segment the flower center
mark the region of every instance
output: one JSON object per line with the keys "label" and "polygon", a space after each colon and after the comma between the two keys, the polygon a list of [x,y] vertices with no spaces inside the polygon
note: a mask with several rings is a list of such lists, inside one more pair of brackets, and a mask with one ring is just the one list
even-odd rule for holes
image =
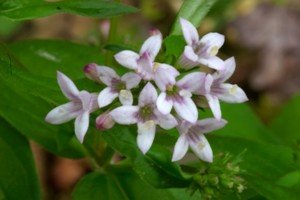
{"label": "flower center", "polygon": [[113,90],[114,91],[116,92],[120,92],[122,90],[126,90],[126,86],[124,82],[118,79],[113,79],[111,85],[111,86]]}
{"label": "flower center", "polygon": [[140,108],[139,110],[139,114],[138,112],[140,119],[141,117],[142,121],[147,121],[153,119],[154,115],[153,108],[153,106],[149,105],[145,105],[145,106]]}

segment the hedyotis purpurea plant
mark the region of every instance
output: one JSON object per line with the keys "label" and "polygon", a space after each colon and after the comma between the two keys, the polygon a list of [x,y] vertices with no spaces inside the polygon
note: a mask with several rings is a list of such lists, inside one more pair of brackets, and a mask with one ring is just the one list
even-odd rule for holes
{"label": "hedyotis purpurea plant", "polygon": [[[200,39],[196,28],[188,21],[181,17],[180,22],[186,45],[181,56],[177,60],[177,68],[169,64],[155,61],[162,45],[162,35],[158,30],[152,31],[152,35],[144,42],[138,53],[130,50],[123,50],[114,55],[115,60],[129,71],[122,75],[118,74],[113,68],[92,63],[87,65],[84,69],[86,76],[90,79],[100,84],[104,84],[105,88],[96,95],[83,91],[79,91],[71,80],[61,72],[57,73],[58,83],[63,93],[71,102],[55,108],[47,114],[46,121],[53,124],[64,123],[75,118],[75,134],[82,144],[88,128],[89,120],[89,114],[100,108],[101,114],[96,121],[96,126],[101,130],[109,129],[116,123],[124,126],[137,124],[137,145],[143,154],[147,153],[153,144],[157,129],[163,129],[167,130],[176,128],[179,134],[174,149],[172,161],[177,161],[183,158],[190,147],[197,157],[206,162],[213,162],[213,155],[211,147],[204,134],[225,126],[227,121],[221,117],[221,112],[219,100],[230,103],[239,103],[247,101],[247,97],[243,90],[236,85],[225,83],[235,71],[235,61],[233,57],[224,61],[216,55],[224,42],[224,36],[217,33],[209,33]],[[213,114],[214,118],[203,119],[199,113],[199,103],[195,97],[203,96]],[[203,66],[210,68],[212,73],[202,71]]]}

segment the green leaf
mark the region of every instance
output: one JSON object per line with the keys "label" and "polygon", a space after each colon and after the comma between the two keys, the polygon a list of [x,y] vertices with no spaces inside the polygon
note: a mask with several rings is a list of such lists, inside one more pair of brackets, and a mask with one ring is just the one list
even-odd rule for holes
{"label": "green leaf", "polygon": [[[136,141],[135,134],[131,134],[128,128],[123,127],[121,128],[115,124],[114,128],[102,133],[104,138],[112,148],[129,158],[132,162],[133,168],[138,175],[144,180],[156,187],[164,188],[165,187],[185,187],[189,185],[191,181],[189,177],[183,174],[179,166],[175,163],[171,162],[171,152],[163,148],[158,145],[153,144],[150,151],[145,155],[141,152],[137,146]],[[132,129],[132,133],[136,133],[136,129]]]}
{"label": "green leaf", "polygon": [[39,185],[34,163],[33,158],[29,144],[25,137],[19,133],[12,127],[6,122],[0,118],[0,158],[1,162],[0,169],[0,199],[24,199],[39,200],[40,196]]}
{"label": "green leaf", "polygon": [[96,172],[87,175],[77,184],[72,196],[74,200],[87,200],[85,199],[94,200],[105,200],[109,199],[128,200],[141,200],[139,199],[148,200],[157,199],[170,200],[174,200],[189,199],[193,200],[200,199],[199,193],[196,193],[191,197],[189,193],[184,189],[156,189],[152,186],[143,181],[128,167],[124,172],[120,172],[112,174],[111,173],[107,174]]}
{"label": "green leaf", "polygon": [[181,34],[181,29],[179,21],[180,17],[181,17],[188,20],[197,27],[198,27],[201,21],[206,15],[209,11],[212,6],[218,1],[216,0],[186,0],[181,7],[176,19],[175,23],[173,25],[170,35],[177,35]]}
{"label": "green leaf", "polygon": [[[0,6],[0,16],[4,16],[13,20],[26,20],[44,17],[55,14],[63,13],[67,13],[85,16],[100,18],[104,18],[111,17],[124,14],[132,13],[137,11],[137,9],[133,7],[125,5],[106,2],[101,1],[97,0],[84,0],[86,1],[78,0],[64,0],[66,1],[52,2],[48,2],[44,1],[40,2],[33,2],[22,4],[15,5],[15,7],[12,5],[8,5]],[[10,10],[4,10],[8,8]]]}
{"label": "green leaf", "polygon": [[164,40],[164,44],[166,48],[166,54],[171,55],[177,58],[178,57],[180,56],[183,51],[185,44],[186,44],[184,40],[183,36],[173,35],[171,36],[169,36]]}

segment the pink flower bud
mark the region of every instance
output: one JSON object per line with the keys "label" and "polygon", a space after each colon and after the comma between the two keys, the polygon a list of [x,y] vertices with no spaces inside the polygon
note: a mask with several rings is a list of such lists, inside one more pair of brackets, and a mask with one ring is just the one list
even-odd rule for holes
{"label": "pink flower bud", "polygon": [[97,65],[94,63],[89,63],[91,64],[87,64],[84,68],[84,72],[86,76],[90,79],[99,83],[101,83],[101,80],[99,78],[99,74],[97,69]]}
{"label": "pink flower bud", "polygon": [[96,118],[96,128],[100,130],[106,130],[112,128],[114,126],[115,122],[112,118],[108,111],[106,112],[105,112],[100,115]]}

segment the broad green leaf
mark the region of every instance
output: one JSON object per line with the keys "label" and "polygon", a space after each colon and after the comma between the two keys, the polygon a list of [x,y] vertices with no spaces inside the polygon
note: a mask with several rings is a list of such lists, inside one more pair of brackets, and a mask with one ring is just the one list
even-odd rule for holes
{"label": "broad green leaf", "polygon": [[141,152],[137,146],[135,136],[136,130],[131,128],[133,134],[130,133],[128,128],[124,127],[120,128],[117,124],[115,127],[107,131],[103,132],[103,136],[110,146],[123,155],[129,158],[132,162],[133,168],[138,175],[144,180],[148,182],[156,187],[184,187],[189,185],[190,181],[190,177],[183,175],[178,164],[171,162],[171,152],[159,146],[160,145],[153,144],[150,151],[145,155]]}
{"label": "broad green leaf", "polygon": [[2,119],[0,117],[0,158],[1,162],[0,169],[0,199],[24,199],[39,200],[40,196],[39,185],[32,154],[31,151],[30,146],[27,139],[15,130],[15,129]]}
{"label": "broad green leaf", "polygon": [[170,35],[178,35],[182,33],[179,21],[180,17],[181,17],[188,20],[197,27],[199,26],[201,21],[206,15],[209,12],[210,8],[219,0],[186,0],[181,7],[176,19],[175,23],[173,25],[172,30]]}
{"label": "broad green leaf", "polygon": [[282,186],[290,188],[294,187],[296,189],[295,187],[299,188],[300,184],[300,169],[298,169],[298,170],[290,172],[281,177],[277,182],[277,184],[281,185]]}
{"label": "broad green leaf", "polygon": [[[20,4],[15,7],[11,6],[4,6],[0,7],[0,16],[4,16],[10,19],[15,20],[27,20],[37,18],[44,17],[55,14],[63,13],[67,13],[85,16],[100,18],[104,18],[111,17],[124,14],[132,13],[137,11],[137,9],[133,7],[127,5],[117,4],[109,2],[105,2],[97,0],[64,0],[66,1],[50,2],[45,1],[39,2],[35,2],[24,4]],[[10,10],[3,10],[8,7]]]}
{"label": "broad green leaf", "polygon": [[291,100],[291,101],[287,103],[287,105],[282,108],[282,110],[272,123],[271,122],[270,128],[279,139],[286,144],[289,145],[295,150],[299,153],[300,151],[299,147],[300,141],[299,127],[300,127],[299,123],[300,113],[300,95],[299,95],[295,97]]}
{"label": "broad green leaf", "polygon": [[105,173],[96,172],[89,174],[82,179],[77,185],[72,195],[74,200],[87,200],[85,199],[94,200],[106,200],[110,199],[127,200],[150,200],[154,199],[173,200],[191,199],[192,200],[200,199],[199,193],[195,193],[192,197],[186,189],[156,189],[152,186],[143,181],[128,167],[124,172],[113,173],[103,174]]}
{"label": "broad green leaf", "polygon": [[183,51],[186,44],[184,40],[183,36],[175,35],[171,35],[173,36],[169,36],[164,40],[164,44],[166,48],[166,53],[167,55],[171,55],[177,58],[179,58],[179,57]]}

